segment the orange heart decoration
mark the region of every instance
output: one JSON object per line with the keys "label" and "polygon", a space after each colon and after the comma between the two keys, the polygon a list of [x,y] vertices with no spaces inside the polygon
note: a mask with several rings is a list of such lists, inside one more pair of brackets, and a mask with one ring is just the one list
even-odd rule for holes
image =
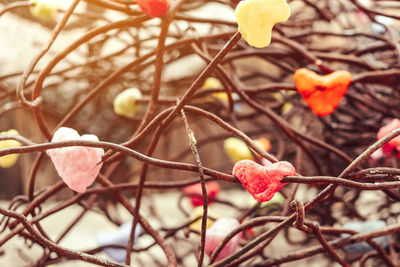
{"label": "orange heart decoration", "polygon": [[293,78],[298,92],[302,95],[310,108],[316,115],[323,116],[331,114],[336,108],[345,94],[349,85],[351,82],[351,74],[347,71],[342,70],[334,72],[328,75],[322,76],[308,69],[302,68],[296,71]]}

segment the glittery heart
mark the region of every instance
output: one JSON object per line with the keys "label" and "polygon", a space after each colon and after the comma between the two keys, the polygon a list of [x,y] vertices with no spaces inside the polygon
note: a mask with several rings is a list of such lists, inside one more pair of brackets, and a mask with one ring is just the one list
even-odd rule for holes
{"label": "glittery heart", "polygon": [[331,114],[336,108],[346,93],[348,87],[351,82],[351,74],[347,71],[342,70],[334,72],[328,75],[321,76],[314,72],[305,68],[301,68],[296,71],[293,78],[298,92],[302,95],[310,108],[316,115],[323,116]]}
{"label": "glittery heart", "polygon": [[137,3],[144,13],[151,17],[160,17],[166,14],[168,10],[169,6],[169,1],[167,0],[136,0]]}
{"label": "glittery heart", "polygon": [[[229,233],[240,225],[237,219],[231,218],[221,218],[214,222],[214,224],[208,229],[206,234],[205,251],[206,255],[211,255],[212,253],[223,240]],[[230,255],[235,252],[239,245],[241,235],[237,234],[227,243],[221,251],[216,259],[218,261]]]}
{"label": "glittery heart", "polygon": [[284,176],[295,175],[295,169],[291,163],[284,161],[279,162],[275,163],[271,163],[266,166],[259,165],[253,161],[249,160],[243,160],[238,162],[234,165],[232,174],[239,179],[244,187],[257,201],[261,202],[265,202],[271,200],[276,192],[280,190],[286,183],[280,183]]}
{"label": "glittery heart", "polygon": [[[195,207],[204,205],[203,204],[202,191],[201,183],[197,183],[189,186],[186,186],[183,190],[185,194],[190,195],[189,197],[193,206]],[[221,189],[220,185],[216,182],[207,182],[206,185],[207,194],[208,198],[216,198],[219,193]],[[213,202],[213,200],[209,199],[208,200],[209,204]]]}
{"label": "glittery heart", "polygon": [[246,0],[239,2],[235,10],[235,14],[241,35],[249,45],[259,48],[265,47],[269,45],[271,41],[272,28],[277,23],[286,21],[290,15],[290,9],[285,0]]}
{"label": "glittery heart", "polygon": [[[75,146],[70,147],[65,147],[47,150],[47,153],[50,157],[57,171],[60,176],[70,189],[81,193],[85,192],[87,187],[93,183],[97,177],[102,166],[101,162],[104,151],[102,148],[89,147]],[[71,140],[77,140],[98,141],[99,139],[94,135],[84,135],[80,136],[76,130],[65,127],[60,127],[54,134],[51,142],[55,142]]]}

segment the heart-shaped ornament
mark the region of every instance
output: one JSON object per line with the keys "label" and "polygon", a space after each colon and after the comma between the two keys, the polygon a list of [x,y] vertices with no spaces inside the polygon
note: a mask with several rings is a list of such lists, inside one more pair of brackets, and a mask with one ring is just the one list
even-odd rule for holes
{"label": "heart-shaped ornament", "polygon": [[[240,225],[239,221],[234,218],[221,218],[214,222],[214,224],[208,229],[206,234],[205,251],[206,255],[211,255],[212,253],[223,240],[229,233]],[[239,245],[240,241],[241,234],[239,233],[232,238],[224,247],[219,254],[216,259],[216,262],[230,255],[235,252]]]}
{"label": "heart-shaped ornament", "polygon": [[169,6],[169,1],[167,0],[137,0],[136,2],[145,14],[146,14],[151,17],[161,17],[167,13]]}
{"label": "heart-shaped ornament", "polygon": [[[70,147],[65,147],[47,150],[47,153],[50,157],[59,175],[71,190],[81,193],[85,192],[87,187],[93,184],[99,173],[102,166],[101,161],[105,151],[101,148],[77,146]],[[60,127],[54,134],[51,142],[55,142],[73,140],[100,141],[95,135],[84,135],[80,136],[76,130],[65,127]]]}
{"label": "heart-shaped ornament", "polygon": [[235,14],[241,35],[249,45],[259,48],[267,47],[271,41],[272,28],[277,23],[286,21],[290,15],[290,9],[286,1],[287,0],[242,0],[237,6],[235,10]]}
{"label": "heart-shaped ornament", "polygon": [[297,90],[301,94],[312,111],[319,116],[323,116],[331,114],[336,108],[346,93],[352,79],[351,74],[347,71],[342,70],[336,71],[324,76],[319,75],[309,69],[301,68],[296,71],[293,77]]}
{"label": "heart-shaped ornament", "polygon": [[50,21],[55,19],[58,13],[58,1],[56,0],[30,0],[30,2],[32,6],[29,8],[31,15],[35,17],[43,20]]}
{"label": "heart-shaped ornament", "polygon": [[219,80],[217,78],[213,77],[208,77],[205,81],[202,86],[203,89],[218,89],[223,88],[223,86]]}
{"label": "heart-shaped ornament", "polygon": [[[97,237],[98,244],[101,246],[110,245],[114,244],[126,246],[128,244],[132,227],[132,222],[126,222],[120,226],[118,230],[111,232],[100,232]],[[125,261],[126,257],[126,249],[120,248],[105,248],[104,251],[108,256],[117,262],[121,263]],[[135,230],[134,239],[137,240],[142,231],[140,224],[138,224]]]}
{"label": "heart-shaped ornament", "polygon": [[[395,130],[400,129],[400,120],[398,119],[393,119],[386,125],[381,128],[380,129],[377,134],[377,139],[379,140],[381,139]],[[396,148],[399,153],[399,158],[400,156],[400,136],[399,136],[384,144],[382,148],[385,155],[391,155],[392,151]]]}
{"label": "heart-shaped ornament", "polygon": [[116,96],[113,102],[113,104],[114,112],[119,115],[124,116],[131,116],[135,115],[138,110],[140,109],[140,104],[136,102],[142,98],[142,94],[140,90],[136,88],[128,88],[123,91]]}
{"label": "heart-shaped ornament", "polygon": [[253,159],[253,156],[250,150],[245,142],[240,139],[233,137],[229,137],[231,138],[227,138],[224,142],[224,150],[225,152],[228,156],[232,163],[235,163],[241,160],[248,159]]}
{"label": "heart-shaped ornament", "polygon": [[[202,232],[201,231],[202,225],[203,207],[199,207],[194,208],[190,215],[189,219],[194,222],[189,225],[189,229],[198,233]],[[213,225],[214,221],[213,219],[217,219],[219,217],[213,210],[209,209],[208,208],[206,224],[206,229],[210,228]],[[197,219],[197,220],[194,219],[198,218]]]}
{"label": "heart-shaped ornament", "polygon": [[[376,221],[350,221],[344,224],[343,227],[344,228],[359,232],[360,233],[365,233],[372,232],[383,229],[387,226],[386,222],[381,220]],[[358,253],[365,254],[375,249],[366,242],[360,242],[344,247],[345,250],[352,253]],[[373,239],[371,239],[383,248],[388,248],[390,240],[388,235],[384,236],[380,236]],[[341,237],[344,238],[350,236],[349,234],[341,234]]]}
{"label": "heart-shaped ornament", "polygon": [[263,166],[253,161],[249,160],[243,160],[236,163],[233,168],[232,174],[239,179],[242,184],[247,191],[253,196],[253,198],[259,202],[265,202],[271,200],[276,192],[280,190],[286,183],[280,183],[284,176],[295,175],[295,169],[291,163],[285,161],[281,161],[276,163],[271,163],[266,166]]}
{"label": "heart-shaped ornament", "polygon": [[[228,156],[232,163],[235,163],[241,160],[248,159],[253,161],[254,157],[250,149],[245,142],[240,139],[233,137],[229,137],[231,138],[227,138],[224,142],[224,150],[225,152]],[[271,148],[271,144],[269,140],[266,138],[262,137],[258,139],[252,141],[258,146],[263,149],[263,150],[268,152]],[[254,153],[259,156],[257,152]]]}
{"label": "heart-shaped ornament", "polygon": [[[8,168],[13,166],[16,162],[19,156],[19,154],[9,154],[4,156],[0,157],[0,167],[3,168]],[[4,149],[11,148],[20,147],[22,144],[18,141],[12,139],[10,140],[4,140],[0,141],[0,149]],[[11,130],[0,132],[0,135],[19,135],[18,131],[14,129],[11,129]]]}
{"label": "heart-shaped ornament", "polygon": [[[187,186],[182,190],[185,194],[189,195],[191,202],[194,207],[201,206],[203,205],[202,190],[201,184],[197,183],[189,186]],[[213,200],[209,198],[216,198],[219,193],[221,189],[220,185],[216,182],[213,181],[211,182],[206,183],[206,189],[208,198],[208,204],[212,204]]]}

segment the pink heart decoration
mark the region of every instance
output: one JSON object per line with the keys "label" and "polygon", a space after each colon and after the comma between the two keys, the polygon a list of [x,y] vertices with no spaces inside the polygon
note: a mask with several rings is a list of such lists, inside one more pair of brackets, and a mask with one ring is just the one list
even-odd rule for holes
{"label": "pink heart decoration", "polygon": [[[47,150],[47,153],[50,157],[59,175],[69,188],[77,192],[81,193],[85,192],[88,186],[92,185],[100,171],[102,164],[101,162],[104,151],[102,148],[76,146],[71,147],[66,147]],[[80,136],[76,130],[65,127],[60,127],[54,134],[51,142],[55,142],[71,140],[78,140],[99,141],[98,137],[94,135],[84,135]]]}
{"label": "pink heart decoration", "polygon": [[[377,134],[377,139],[379,140],[390,133],[395,130],[400,129],[400,120],[398,119],[393,119],[386,125],[379,130]],[[395,149],[397,149],[399,153],[398,152],[398,157],[400,157],[400,136],[397,137],[384,144],[382,148],[385,154],[387,155],[391,155],[392,151]]]}
{"label": "pink heart decoration", "polygon": [[255,199],[260,202],[265,202],[270,200],[274,196],[275,192],[279,191],[286,183],[280,183],[284,176],[295,175],[295,169],[291,163],[285,161],[281,161],[276,163],[271,163],[264,166],[258,164],[253,161],[249,160],[243,160],[238,162],[234,165],[232,174],[239,179],[242,184],[245,188],[253,197]]}
{"label": "pink heart decoration", "polygon": [[[223,240],[229,233],[240,225],[237,219],[231,218],[221,218],[214,222],[214,224],[208,229],[206,234],[205,251],[206,255],[211,255],[212,253]],[[217,257],[216,262],[232,254],[238,248],[240,241],[241,234],[237,234],[226,244]]]}

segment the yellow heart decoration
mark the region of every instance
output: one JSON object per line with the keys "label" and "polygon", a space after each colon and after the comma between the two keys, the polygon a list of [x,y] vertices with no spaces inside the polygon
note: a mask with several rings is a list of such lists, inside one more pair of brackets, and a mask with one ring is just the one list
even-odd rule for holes
{"label": "yellow heart decoration", "polygon": [[[210,77],[206,79],[202,87],[204,89],[219,89],[223,88],[223,86],[220,81],[216,78],[212,77]],[[228,102],[229,98],[227,93],[225,92],[220,92],[218,93],[213,93],[212,96],[221,100],[224,102]],[[233,100],[238,100],[239,98],[239,96],[235,93],[233,93],[232,96]]]}
{"label": "yellow heart decoration", "polygon": [[[0,167],[3,168],[8,168],[14,165],[16,162],[19,156],[19,154],[11,154],[0,157]],[[22,144],[18,141],[14,140],[1,140],[0,143],[0,149],[5,149],[9,148],[20,147],[21,145]],[[0,132],[0,135],[19,135],[18,131],[14,129],[10,129],[12,130]]]}
{"label": "yellow heart decoration", "polygon": [[286,1],[287,0],[243,0],[236,6],[235,13],[240,32],[248,44],[257,48],[262,48],[268,46],[271,41],[271,35],[273,26],[277,23],[286,21],[290,15],[290,9]]}
{"label": "yellow heart decoration", "polygon": [[[272,199],[266,202],[262,202],[260,206],[261,209],[269,207],[270,208],[274,208],[283,204],[286,200],[284,196],[279,192],[276,192]],[[250,196],[248,200],[249,207],[251,207],[260,202],[259,202],[252,197]]]}
{"label": "yellow heart decoration", "polygon": [[222,88],[222,85],[220,81],[216,78],[212,77],[208,77],[203,84],[202,88],[207,89],[217,89]]}
{"label": "yellow heart decoration", "polygon": [[58,5],[57,0],[29,0],[32,5],[29,9],[31,14],[35,17],[44,20],[50,21],[56,18],[58,11]]}
{"label": "yellow heart decoration", "polygon": [[[235,163],[241,160],[254,160],[254,157],[250,149],[245,142],[239,139],[234,137],[229,137],[231,138],[227,138],[224,142],[224,150],[225,152],[228,156],[232,163]],[[253,140],[256,144],[258,146],[264,150],[265,151],[269,151],[271,147],[270,141],[268,139],[264,138],[260,138],[256,140]],[[258,153],[255,154],[258,155]]]}
{"label": "yellow heart decoration", "polygon": [[239,139],[234,137],[230,137],[224,141],[224,150],[230,159],[232,163],[235,163],[241,160],[247,159],[252,160],[253,160],[253,156],[250,150],[245,142]]}
{"label": "yellow heart decoration", "polygon": [[[190,215],[190,220],[194,220],[194,219],[198,218],[198,219],[189,225],[189,229],[199,232],[201,232],[201,227],[202,221],[201,217],[203,214],[203,208],[204,207],[200,206],[194,209]],[[212,217],[216,219],[219,217],[209,209],[206,217]],[[206,227],[207,229],[212,226],[212,225],[214,222],[212,219],[208,218],[207,218]]]}
{"label": "yellow heart decoration", "polygon": [[140,105],[136,101],[142,98],[142,94],[140,90],[136,88],[128,88],[116,96],[113,103],[114,108],[114,112],[119,115],[126,116],[132,116],[140,109]]}

